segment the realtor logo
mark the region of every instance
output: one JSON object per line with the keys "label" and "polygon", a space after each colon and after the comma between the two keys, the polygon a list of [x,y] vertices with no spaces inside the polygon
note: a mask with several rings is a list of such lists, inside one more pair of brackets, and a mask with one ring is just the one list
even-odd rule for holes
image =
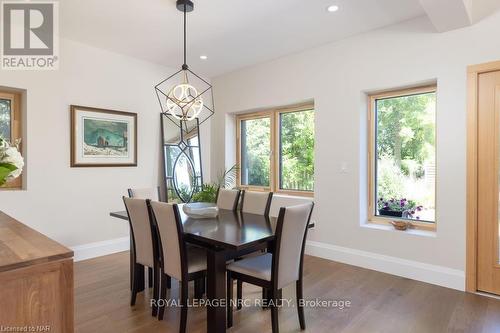
{"label": "realtor logo", "polygon": [[58,2],[36,2],[2,1],[1,6],[1,45],[2,49],[1,58],[1,64],[0,68],[6,70],[53,70],[58,69]]}

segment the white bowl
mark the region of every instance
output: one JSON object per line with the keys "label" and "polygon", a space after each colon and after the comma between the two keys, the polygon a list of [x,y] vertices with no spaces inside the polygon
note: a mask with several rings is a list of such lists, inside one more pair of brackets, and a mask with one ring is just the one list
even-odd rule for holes
{"label": "white bowl", "polygon": [[192,218],[198,219],[209,218],[215,218],[218,214],[218,209],[216,205],[212,203],[206,203],[201,202],[197,203],[188,203],[183,205],[183,210],[186,215]]}

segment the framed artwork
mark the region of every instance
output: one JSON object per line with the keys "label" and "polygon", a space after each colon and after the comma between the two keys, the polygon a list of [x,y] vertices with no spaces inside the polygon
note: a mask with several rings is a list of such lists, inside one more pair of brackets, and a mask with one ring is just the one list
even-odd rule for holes
{"label": "framed artwork", "polygon": [[104,167],[137,166],[137,114],[126,112],[72,105],[70,106],[71,120],[71,167]]}

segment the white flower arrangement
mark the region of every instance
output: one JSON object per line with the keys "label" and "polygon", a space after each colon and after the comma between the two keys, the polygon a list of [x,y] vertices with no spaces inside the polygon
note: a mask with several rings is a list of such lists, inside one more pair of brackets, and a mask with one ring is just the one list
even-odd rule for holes
{"label": "white flower arrangement", "polygon": [[11,181],[19,177],[22,173],[24,165],[24,160],[18,149],[20,141],[16,141],[13,145],[0,137],[0,187]]}

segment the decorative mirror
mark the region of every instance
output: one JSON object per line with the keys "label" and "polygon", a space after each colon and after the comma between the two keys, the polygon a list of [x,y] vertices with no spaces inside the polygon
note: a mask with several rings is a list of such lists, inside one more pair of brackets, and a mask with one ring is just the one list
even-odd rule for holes
{"label": "decorative mirror", "polygon": [[199,135],[199,119],[189,121],[173,119],[162,114],[162,129],[164,160],[165,182],[166,187],[167,201],[179,203],[186,202],[190,202],[193,194],[199,191],[203,183],[200,142]]}

